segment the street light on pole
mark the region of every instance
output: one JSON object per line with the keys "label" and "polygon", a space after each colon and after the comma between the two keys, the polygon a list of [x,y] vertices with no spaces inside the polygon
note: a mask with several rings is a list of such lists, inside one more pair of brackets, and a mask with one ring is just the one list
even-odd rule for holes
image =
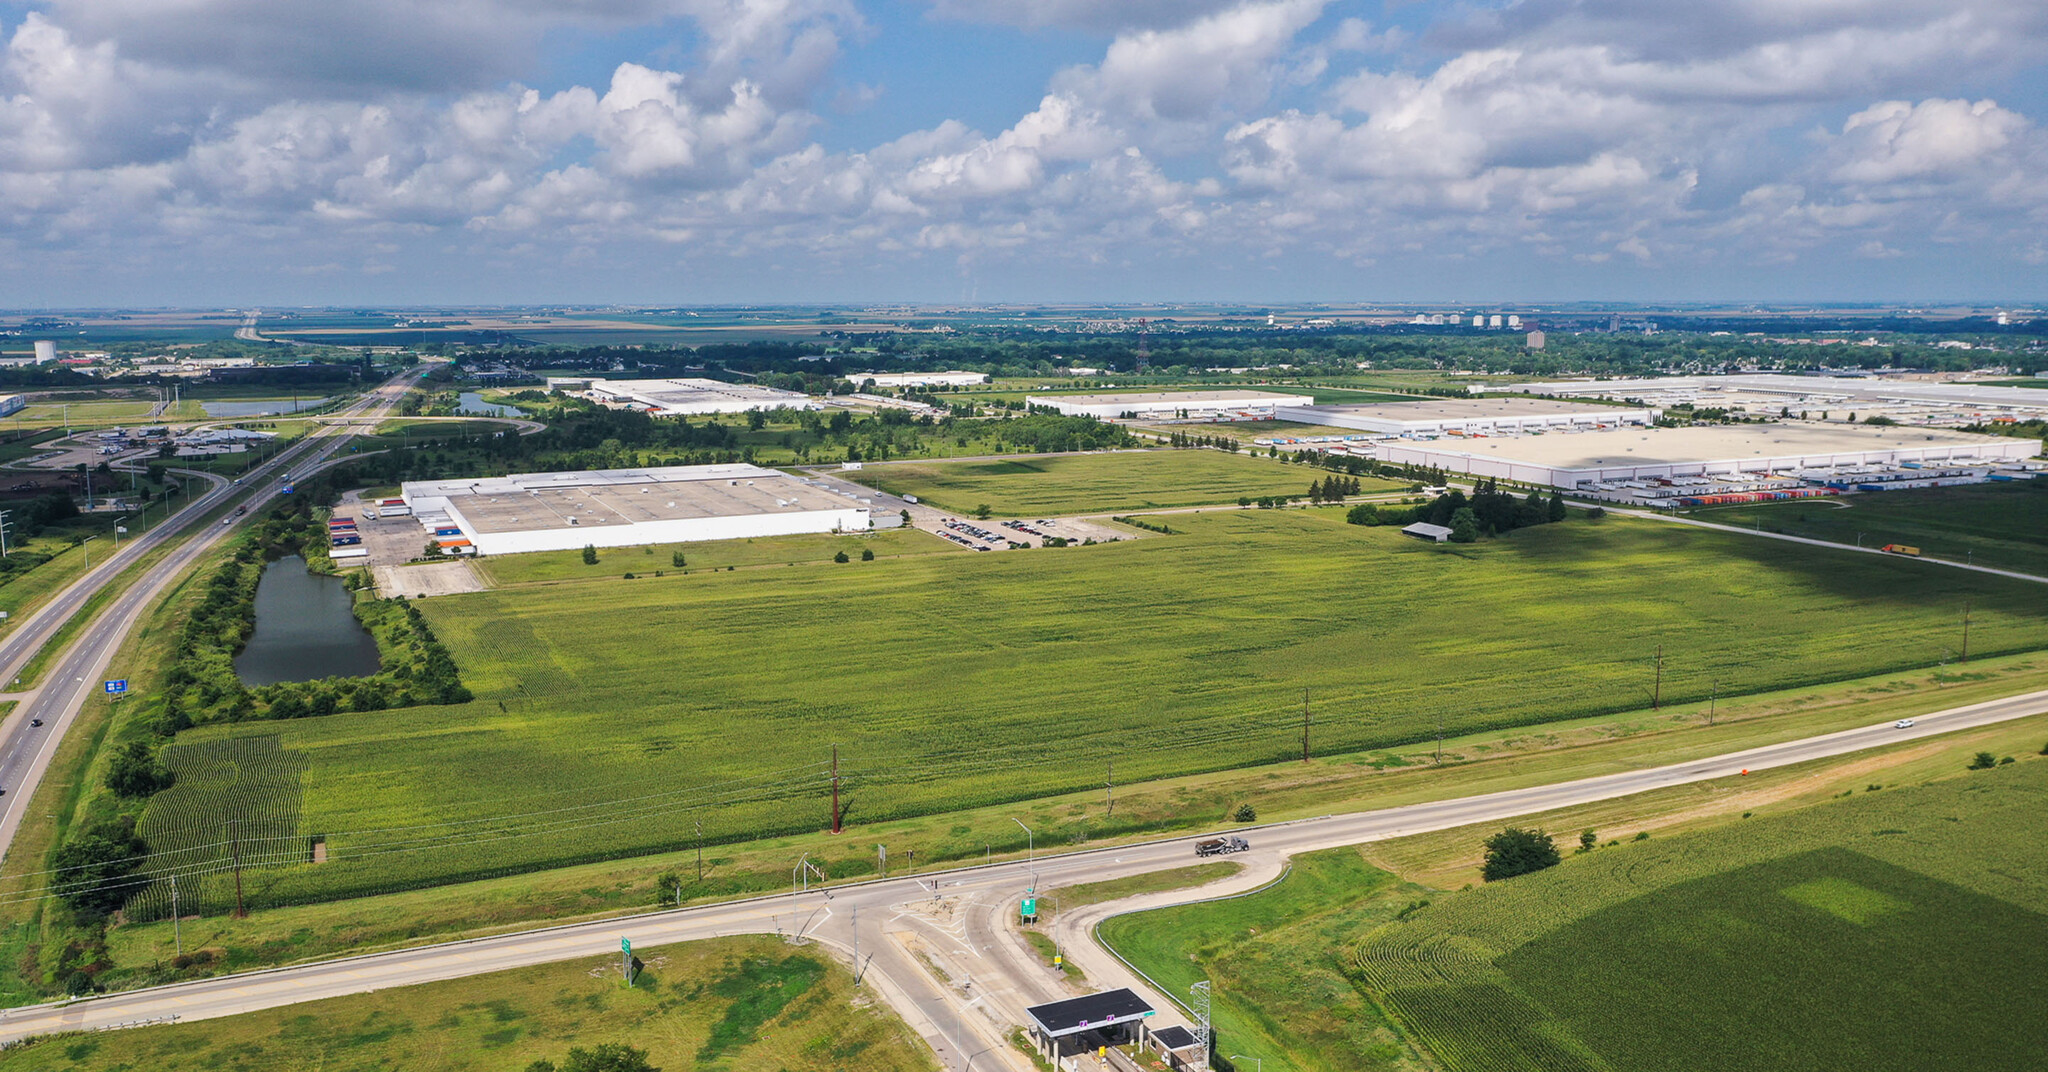
{"label": "street light on pole", "polygon": [[128,515],[123,515],[114,519],[114,528],[113,526],[115,554],[118,554],[119,536],[127,530],[120,523],[128,519]]}
{"label": "street light on pole", "polygon": [[1035,836],[1030,828],[1014,817],[1011,817],[1013,822],[1020,826],[1027,834],[1028,865],[1032,876],[1032,887],[1034,890],[1036,885],[1035,856]]}
{"label": "street light on pole", "polygon": [[85,546],[93,539],[99,538],[97,534],[87,537],[80,542],[81,549],[84,553],[85,565],[85,572],[89,573],[91,571],[89,549]]}
{"label": "street light on pole", "polygon": [[1255,1061],[1255,1067],[1258,1072],[1262,1072],[1262,1058],[1254,1056],[1240,1055],[1231,1055],[1229,1059],[1233,1061],[1244,1059],[1250,1059]]}

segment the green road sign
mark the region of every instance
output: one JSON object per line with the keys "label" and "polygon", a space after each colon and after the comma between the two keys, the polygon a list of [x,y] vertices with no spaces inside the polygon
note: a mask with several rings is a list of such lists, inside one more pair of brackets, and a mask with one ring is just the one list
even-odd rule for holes
{"label": "green road sign", "polygon": [[1021,912],[1024,919],[1029,920],[1035,919],[1036,913],[1036,901],[1035,897],[1025,897],[1021,904]]}

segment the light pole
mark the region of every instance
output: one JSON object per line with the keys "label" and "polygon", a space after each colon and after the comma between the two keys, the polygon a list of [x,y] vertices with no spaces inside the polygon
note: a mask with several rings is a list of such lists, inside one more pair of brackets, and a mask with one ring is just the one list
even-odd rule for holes
{"label": "light pole", "polygon": [[114,528],[113,526],[115,554],[118,554],[119,536],[127,530],[121,526],[121,522],[128,519],[128,515],[123,515],[114,519]]}
{"label": "light pole", "polygon": [[1229,1059],[1233,1061],[1244,1059],[1250,1059],[1255,1061],[1255,1067],[1258,1072],[1262,1072],[1262,1058],[1244,1055],[1231,1055]]}
{"label": "light pole", "polygon": [[1014,817],[1011,820],[1027,833],[1028,864],[1032,878],[1032,889],[1035,890],[1037,878],[1035,868],[1035,836],[1030,828]]}
{"label": "light pole", "polygon": [[88,573],[91,571],[89,549],[85,546],[93,539],[99,538],[97,534],[87,537],[79,543],[81,548],[84,553],[85,565],[85,572]]}

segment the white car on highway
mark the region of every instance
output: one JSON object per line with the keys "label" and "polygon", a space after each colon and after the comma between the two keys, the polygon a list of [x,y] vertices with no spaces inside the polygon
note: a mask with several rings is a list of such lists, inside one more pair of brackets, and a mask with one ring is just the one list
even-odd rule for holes
{"label": "white car on highway", "polygon": [[1894,723],[1894,727],[1900,729],[1912,728],[1915,724],[1914,720],[1909,718],[1900,720]]}

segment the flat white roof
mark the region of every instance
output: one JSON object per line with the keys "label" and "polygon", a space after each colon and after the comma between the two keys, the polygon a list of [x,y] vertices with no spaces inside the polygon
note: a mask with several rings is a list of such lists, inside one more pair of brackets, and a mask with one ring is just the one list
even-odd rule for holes
{"label": "flat white roof", "polygon": [[1407,422],[1422,422],[1576,414],[1611,415],[1617,420],[1640,413],[1642,409],[1544,398],[1446,398],[1413,401],[1317,406],[1313,410]]}
{"label": "flat white roof", "polygon": [[1252,390],[1242,391],[1200,391],[1092,394],[1088,395],[1046,395],[1037,397],[1045,403],[1057,402],[1075,405],[1146,405],[1159,403],[1196,406],[1246,403],[1265,404],[1299,399],[1304,396]]}
{"label": "flat white roof", "polygon": [[740,411],[787,406],[799,409],[809,403],[804,394],[748,384],[737,384],[703,378],[680,378],[625,380],[598,379],[590,380],[589,393],[608,399],[630,402],[657,408],[710,412],[715,410]]}
{"label": "flat white roof", "polygon": [[401,490],[426,521],[437,512],[453,508],[478,533],[538,531],[569,527],[588,528],[678,520],[866,508],[861,503],[789,474],[746,464],[528,474],[470,480],[406,482]]}
{"label": "flat white roof", "polygon": [[1590,469],[1677,463],[1739,461],[1755,458],[1871,452],[1927,447],[2010,445],[2014,440],[1931,428],[1785,423],[1753,425],[1696,426],[1677,428],[1632,427],[1536,436],[1474,438],[1433,444],[1474,458],[1489,457],[1562,469]]}

